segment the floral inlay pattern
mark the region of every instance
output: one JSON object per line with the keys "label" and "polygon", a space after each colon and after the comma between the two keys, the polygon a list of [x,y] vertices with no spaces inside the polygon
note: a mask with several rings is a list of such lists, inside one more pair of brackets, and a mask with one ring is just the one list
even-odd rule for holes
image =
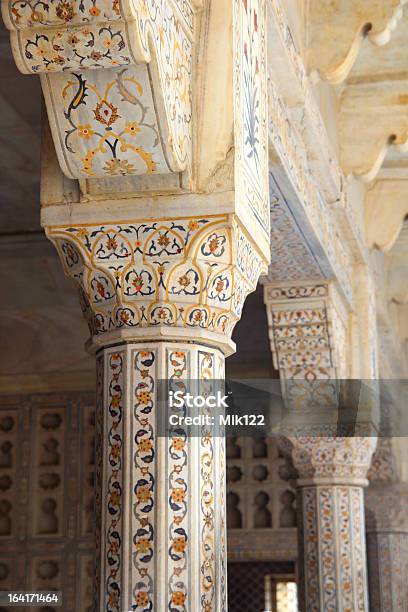
{"label": "floral inlay pattern", "polygon": [[[98,74],[94,71],[86,71],[67,75],[58,73],[52,81],[46,77],[53,100],[58,99],[64,108],[64,120],[53,129],[61,131],[64,127],[64,143],[63,156],[60,162],[66,174],[73,177],[80,175],[87,177],[104,176],[124,176],[128,174],[145,174],[169,172],[169,167],[165,155],[154,109],[149,83],[146,79],[145,71],[134,66],[127,68],[119,68],[111,71],[110,80],[101,84],[93,79]],[[54,89],[57,82],[61,84]]]}
{"label": "floral inlay pattern", "polygon": [[266,49],[265,32],[266,10],[264,0],[234,0],[234,47],[235,51],[234,70],[235,96],[235,141],[236,153],[235,178],[236,184],[261,227],[269,236],[269,225],[268,147],[266,68]]}
{"label": "floral inlay pattern", "polygon": [[133,433],[134,447],[133,451],[134,463],[134,491],[132,497],[132,513],[134,550],[133,555],[133,565],[136,571],[135,575],[137,579],[133,587],[133,601],[138,612],[153,610],[154,600],[154,547],[155,525],[154,519],[155,501],[155,486],[156,478],[154,465],[156,456],[155,423],[156,395],[155,382],[157,362],[157,356],[155,351],[148,349],[133,352],[134,372],[133,395]]}
{"label": "floral inlay pattern", "polygon": [[[92,333],[99,334],[115,328],[156,325],[206,328],[229,335],[241,313],[244,300],[247,294],[254,289],[263,265],[262,259],[235,222],[230,222],[226,216],[211,218],[191,218],[160,222],[150,221],[128,224],[55,228],[48,230],[49,237],[56,244],[66,271],[79,285],[85,304],[85,310]],[[233,252],[237,259],[233,264]]]}
{"label": "floral inlay pattern", "polygon": [[105,567],[110,569],[105,574],[105,585],[109,612],[120,612],[120,574],[122,566],[122,543],[121,538],[123,501],[122,500],[123,491],[122,458],[123,432],[123,362],[124,356],[123,352],[118,351],[107,356],[109,404],[106,431],[108,438],[108,458],[105,476],[107,509],[105,527],[106,535],[104,539],[106,560]]}
{"label": "floral inlay pattern", "polygon": [[[42,84],[59,161],[64,173],[71,178],[115,176],[135,174],[179,172],[188,168],[191,160],[192,50],[192,9],[188,0],[112,0],[73,0],[11,1],[3,6],[4,22],[11,31],[12,45],[17,66],[23,73],[42,73]],[[120,154],[111,152],[112,139],[99,136],[101,124],[94,125],[105,115],[95,113],[96,104],[113,105],[117,111],[116,121],[121,120]],[[84,142],[67,143],[66,134],[75,128],[78,136]],[[118,124],[111,114],[111,124],[102,124],[117,135]],[[93,164],[93,158],[96,154],[104,163]],[[116,101],[106,99],[106,87],[110,87],[108,95]],[[152,59],[155,64],[154,79],[151,72]],[[125,76],[122,70],[128,68]]]}
{"label": "floral inlay pattern", "polygon": [[[168,439],[169,473],[168,479],[169,533],[168,559],[169,569],[168,587],[169,591],[168,610],[178,609],[187,610],[189,590],[188,550],[189,546],[189,520],[188,511],[193,509],[188,505],[189,455],[193,441],[188,435],[185,428],[178,426],[171,431],[171,435]],[[167,378],[169,382],[169,390],[187,392],[187,382],[191,374],[189,366],[189,353],[181,350],[167,351]],[[178,410],[180,415],[185,414],[186,410],[184,406]]]}

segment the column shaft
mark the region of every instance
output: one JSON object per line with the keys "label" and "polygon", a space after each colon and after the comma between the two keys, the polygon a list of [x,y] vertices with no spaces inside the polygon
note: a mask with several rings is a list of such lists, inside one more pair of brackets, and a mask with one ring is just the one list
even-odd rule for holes
{"label": "column shaft", "polygon": [[[407,581],[408,569],[408,489],[406,483],[394,482],[382,482],[376,479],[366,491],[365,500],[367,523],[367,543],[370,608],[373,612],[408,612],[408,585]],[[391,475],[390,471],[381,473],[379,466],[384,464],[384,457],[382,463],[378,462],[372,472],[373,479]]]}
{"label": "column shaft", "polygon": [[367,547],[370,603],[372,612],[408,612],[408,586],[407,582],[408,570],[408,533],[394,532],[368,532],[367,537]]}
{"label": "column shaft", "polygon": [[368,611],[365,541],[363,491],[361,486],[331,485],[298,487],[300,572],[301,576],[300,602],[301,610],[309,612],[325,611],[347,612],[361,610]]}
{"label": "column shaft", "polygon": [[225,458],[224,439],[214,435],[210,427],[202,429],[201,436],[189,437],[181,426],[170,438],[160,434],[158,416],[158,381],[167,379],[182,388],[191,379],[219,379],[224,377],[224,356],[220,351],[199,345],[183,343],[147,342],[126,344],[103,349],[97,357],[99,394],[97,428],[97,454],[99,462],[96,489],[102,493],[97,499],[98,551],[97,588],[95,610],[114,612],[141,611],[226,611]]}

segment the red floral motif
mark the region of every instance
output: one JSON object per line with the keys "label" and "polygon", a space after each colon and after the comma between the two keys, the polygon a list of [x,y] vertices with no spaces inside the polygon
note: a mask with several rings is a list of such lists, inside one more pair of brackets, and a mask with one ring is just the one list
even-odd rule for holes
{"label": "red floral motif", "polygon": [[67,22],[72,20],[74,16],[74,9],[73,4],[70,3],[65,1],[62,1],[57,5],[56,10],[56,14],[58,18]]}
{"label": "red floral motif", "polygon": [[183,276],[179,277],[178,282],[182,287],[187,287],[191,282],[187,275],[185,273]]}
{"label": "red floral motif", "polygon": [[106,293],[105,288],[102,283],[101,283],[98,281],[96,281],[96,289],[98,294],[103,298],[105,297]]}
{"label": "red floral motif", "polygon": [[208,247],[211,253],[213,253],[218,249],[219,245],[219,240],[216,236],[216,238],[212,238],[209,243]]}
{"label": "red floral motif", "polygon": [[160,234],[158,240],[158,242],[160,246],[165,246],[166,248],[170,242],[170,240],[167,235],[163,234]]}
{"label": "red floral motif", "polygon": [[224,281],[223,281],[220,279],[219,279],[216,284],[215,289],[219,294],[224,288]]}
{"label": "red floral motif", "polygon": [[118,109],[113,105],[105,100],[103,100],[97,104],[95,109],[93,110],[96,120],[103,124],[107,126],[111,126],[119,117]]}
{"label": "red floral motif", "polygon": [[141,292],[144,282],[141,276],[139,275],[138,274],[132,282],[132,284],[137,292]]}
{"label": "red floral motif", "polygon": [[127,311],[121,311],[120,316],[121,321],[125,323],[127,323],[129,321],[130,317]]}
{"label": "red floral motif", "polygon": [[107,241],[107,248],[110,250],[115,250],[117,247],[117,243],[115,239],[113,238],[109,238]]}

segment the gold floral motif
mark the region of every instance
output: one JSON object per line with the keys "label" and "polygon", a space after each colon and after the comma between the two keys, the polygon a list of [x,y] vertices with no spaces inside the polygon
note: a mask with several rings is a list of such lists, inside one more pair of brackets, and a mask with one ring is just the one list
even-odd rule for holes
{"label": "gold floral motif", "polygon": [[141,439],[138,445],[139,450],[144,453],[146,453],[150,451],[152,449],[153,445],[150,439],[146,438],[142,438],[144,439]]}
{"label": "gold floral motif", "polygon": [[175,538],[173,542],[173,548],[175,551],[180,553],[185,551],[186,545],[186,541],[184,538],[180,537],[176,538]]}
{"label": "gold floral motif", "polygon": [[146,538],[139,538],[139,539],[136,543],[136,548],[139,552],[143,554],[148,553],[151,548],[151,544],[149,540]]}
{"label": "gold floral motif", "polygon": [[183,502],[185,498],[185,493],[184,489],[180,488],[174,488],[171,493],[171,497],[174,502]]}
{"label": "gold floral motif", "polygon": [[125,131],[129,136],[134,137],[139,133],[141,132],[141,129],[137,122],[127,122],[125,126]]}
{"label": "gold floral motif", "polygon": [[115,176],[119,175],[124,176],[133,172],[134,168],[133,164],[131,164],[126,160],[112,159],[114,160],[107,161],[104,166],[104,169],[107,173]]}
{"label": "gold floral motif", "polygon": [[172,594],[172,603],[177,606],[183,606],[186,600],[186,595],[180,591],[177,591]]}
{"label": "gold floral motif", "polygon": [[140,502],[144,503],[148,502],[151,498],[151,493],[150,489],[146,486],[142,486],[137,490],[136,495],[137,497]]}
{"label": "gold floral motif", "polygon": [[150,392],[148,391],[139,391],[136,396],[139,403],[143,404],[144,405],[148,405],[151,401],[152,397]]}
{"label": "gold floral motif", "polygon": [[175,451],[181,451],[184,449],[185,445],[185,443],[183,439],[181,438],[175,438],[172,442],[172,446]]}
{"label": "gold floral motif", "polygon": [[78,128],[79,136],[87,140],[94,134],[94,132],[91,128],[90,124],[84,124],[82,125],[78,125]]}
{"label": "gold floral motif", "polygon": [[137,606],[146,607],[149,603],[150,599],[149,598],[149,594],[143,591],[139,591],[136,596],[135,601],[135,602]]}

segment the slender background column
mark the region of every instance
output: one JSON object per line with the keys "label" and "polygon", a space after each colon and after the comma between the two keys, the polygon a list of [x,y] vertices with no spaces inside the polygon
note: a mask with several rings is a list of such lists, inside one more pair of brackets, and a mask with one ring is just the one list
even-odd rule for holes
{"label": "slender background column", "polygon": [[[381,437],[378,442],[369,473],[370,485],[365,492],[365,506],[367,529],[367,544],[370,609],[374,612],[408,611],[408,484],[401,482],[393,439]],[[394,406],[392,413],[396,410]]]}
{"label": "slender background column", "polygon": [[[374,399],[371,393],[361,393],[357,384],[357,392],[339,379],[347,379],[349,362],[349,313],[335,286],[328,282],[309,282],[298,285],[266,285],[264,294],[267,308],[271,346],[275,367],[279,369],[285,408],[283,421],[279,429],[282,439],[282,449],[290,455],[297,472],[299,546],[300,608],[303,612],[331,611],[336,612],[369,611],[368,598],[363,487],[367,485],[367,474],[376,443],[371,424]],[[345,431],[339,431],[339,414],[343,427],[351,417],[350,437],[345,437]]]}

